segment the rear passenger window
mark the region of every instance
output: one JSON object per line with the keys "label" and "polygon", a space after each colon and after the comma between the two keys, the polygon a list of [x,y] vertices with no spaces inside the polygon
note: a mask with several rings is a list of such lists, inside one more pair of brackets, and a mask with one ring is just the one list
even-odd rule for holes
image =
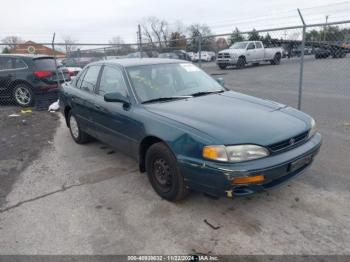
{"label": "rear passenger window", "polygon": [[262,48],[262,44],[260,42],[256,42],[256,48],[258,49]]}
{"label": "rear passenger window", "polygon": [[123,77],[122,73],[119,69],[108,66],[105,66],[102,73],[100,83],[99,90],[99,94],[102,95],[113,92],[118,92],[123,95],[127,96],[126,86]]}
{"label": "rear passenger window", "polygon": [[13,65],[14,69],[23,69],[27,68],[27,66],[21,59],[17,58],[15,60],[14,58],[14,63]]}
{"label": "rear passenger window", "polygon": [[9,70],[13,69],[12,66],[12,58],[10,57],[0,57],[0,70]]}
{"label": "rear passenger window", "polygon": [[96,86],[99,73],[101,66],[90,66],[84,76],[81,85],[81,89],[85,91],[92,92],[94,92],[94,90]]}

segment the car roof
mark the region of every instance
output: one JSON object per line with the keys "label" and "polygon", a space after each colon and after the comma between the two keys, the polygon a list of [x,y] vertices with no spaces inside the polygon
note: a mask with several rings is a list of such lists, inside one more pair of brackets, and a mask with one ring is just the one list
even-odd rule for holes
{"label": "car roof", "polygon": [[32,59],[39,58],[54,58],[53,56],[43,55],[26,54],[0,54],[1,57],[13,57],[30,58],[34,58]]}
{"label": "car roof", "polygon": [[105,61],[95,62],[97,63],[101,63],[105,62],[112,64],[116,64],[120,65],[124,67],[129,67],[147,65],[165,64],[178,63],[188,63],[187,61],[175,59],[157,58],[124,58],[122,59],[113,59]]}

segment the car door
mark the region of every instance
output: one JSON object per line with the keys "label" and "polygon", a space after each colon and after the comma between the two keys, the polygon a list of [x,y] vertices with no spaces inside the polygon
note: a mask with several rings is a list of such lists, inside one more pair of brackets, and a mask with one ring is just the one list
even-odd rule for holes
{"label": "car door", "polygon": [[261,61],[264,60],[265,56],[264,48],[263,47],[261,42],[255,42],[256,51],[254,52],[256,52],[255,55],[255,60]]}
{"label": "car door", "polygon": [[97,92],[94,109],[93,118],[97,128],[97,138],[113,146],[126,154],[133,155],[137,146],[137,134],[140,129],[139,123],[133,119],[133,114],[132,110],[121,103],[117,102],[106,102],[104,99],[104,95],[108,93],[118,92],[128,99],[129,95],[123,72],[118,66],[110,65],[105,65],[102,70],[101,76]]}
{"label": "car door", "polygon": [[0,57],[0,95],[11,95],[9,92],[8,88],[10,83],[16,78],[16,73],[14,69],[13,71],[13,58],[9,57]]}
{"label": "car door", "polygon": [[93,136],[96,136],[96,127],[94,124],[92,117],[93,109],[95,105],[96,94],[95,91],[100,73],[101,65],[92,65],[86,68],[85,68],[75,83],[75,88],[72,89],[71,96],[72,108],[73,112],[77,118],[79,123],[84,131]]}
{"label": "car door", "polygon": [[255,44],[254,42],[250,42],[247,47],[246,53],[247,51],[247,57],[246,61],[249,62],[255,61],[257,60],[256,51]]}

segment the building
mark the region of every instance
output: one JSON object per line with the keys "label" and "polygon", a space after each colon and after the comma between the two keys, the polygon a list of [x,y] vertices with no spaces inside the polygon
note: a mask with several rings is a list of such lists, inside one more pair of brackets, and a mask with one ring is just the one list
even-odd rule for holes
{"label": "building", "polygon": [[15,48],[13,48],[8,51],[12,54],[29,54],[48,55],[52,56],[56,55],[56,57],[64,57],[66,56],[65,53],[54,50],[53,49],[43,45],[35,43],[36,42],[30,41],[28,41],[22,44],[18,44]]}

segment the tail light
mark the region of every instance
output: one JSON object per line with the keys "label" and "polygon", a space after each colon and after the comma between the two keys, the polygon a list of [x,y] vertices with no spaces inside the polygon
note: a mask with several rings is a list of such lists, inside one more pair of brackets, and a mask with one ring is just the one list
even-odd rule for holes
{"label": "tail light", "polygon": [[39,78],[44,78],[53,76],[55,74],[51,71],[38,71],[34,72],[34,75]]}
{"label": "tail light", "polygon": [[70,76],[75,76],[75,72],[71,70],[68,70],[69,77]]}

